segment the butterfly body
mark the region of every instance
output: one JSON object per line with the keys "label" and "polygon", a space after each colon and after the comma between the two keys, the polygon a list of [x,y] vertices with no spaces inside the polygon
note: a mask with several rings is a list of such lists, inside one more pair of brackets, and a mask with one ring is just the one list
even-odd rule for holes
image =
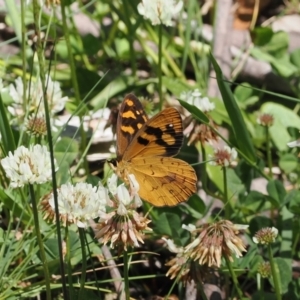
{"label": "butterfly body", "polygon": [[178,153],[182,145],[183,140],[182,123],[181,117],[178,111],[173,108],[167,108],[162,111],[150,119],[146,115],[139,100],[133,94],[129,94],[124,99],[120,109],[117,124],[117,158],[114,164],[117,175],[128,183],[128,174],[133,174],[140,186],[139,194],[141,198],[156,206],[173,206],[187,199],[196,192],[196,184],[197,180],[194,169],[190,165],[183,161],[172,157]]}

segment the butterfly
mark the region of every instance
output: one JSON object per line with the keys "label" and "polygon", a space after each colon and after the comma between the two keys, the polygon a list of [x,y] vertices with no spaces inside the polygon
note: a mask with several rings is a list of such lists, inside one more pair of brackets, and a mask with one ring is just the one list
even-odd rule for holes
{"label": "butterfly", "polygon": [[176,109],[171,107],[165,109],[156,115],[149,119],[146,114],[139,99],[134,94],[128,94],[122,102],[117,120],[116,136],[117,140],[117,159],[110,161],[118,176],[128,183],[129,179],[128,175],[133,174],[140,187],[138,193],[141,198],[155,206],[173,206],[188,199],[196,190],[197,177],[194,170],[189,164],[182,160],[171,157],[178,153],[182,145],[183,137],[182,119],[179,113]]}

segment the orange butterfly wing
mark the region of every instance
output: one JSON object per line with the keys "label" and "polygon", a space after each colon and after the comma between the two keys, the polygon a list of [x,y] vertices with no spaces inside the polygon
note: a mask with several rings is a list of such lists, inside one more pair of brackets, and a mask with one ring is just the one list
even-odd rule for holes
{"label": "orange butterfly wing", "polygon": [[126,181],[129,174],[134,174],[140,186],[139,195],[145,200],[156,206],[172,206],[184,201],[196,192],[196,188],[197,178],[194,169],[184,161],[170,157],[177,154],[183,142],[182,121],[179,112],[173,108],[167,108],[150,119],[148,119],[138,99],[134,95],[130,94],[125,97],[121,107],[117,125],[117,173]]}

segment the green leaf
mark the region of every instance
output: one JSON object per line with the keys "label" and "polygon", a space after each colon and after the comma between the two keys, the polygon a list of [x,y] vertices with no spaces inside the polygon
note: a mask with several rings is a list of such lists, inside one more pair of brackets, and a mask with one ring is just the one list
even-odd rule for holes
{"label": "green leaf", "polygon": [[205,213],[206,207],[205,203],[204,202],[197,193],[196,195],[191,196],[188,201],[185,207],[187,212],[188,213],[190,217],[192,217],[196,219],[200,219],[203,215]]}
{"label": "green leaf", "polygon": [[16,200],[15,196],[14,196],[9,193],[9,190],[3,190],[1,187],[0,190],[0,195],[1,203],[3,203],[5,207],[12,211],[13,215],[19,218],[24,222],[26,223],[29,222],[30,218],[31,218],[30,215],[28,215],[26,210],[18,203],[17,204]]}
{"label": "green leaf", "polygon": [[274,58],[278,58],[286,54],[288,49],[289,43],[289,38],[287,33],[282,31],[274,32],[270,28],[264,27],[259,27],[255,29],[254,29],[252,34],[255,45],[257,45],[263,52],[271,54]]}
{"label": "green leaf", "polygon": [[1,138],[2,148],[4,151],[3,155],[4,154],[6,156],[10,150],[12,152],[16,149],[16,145],[14,136],[6,114],[7,110],[3,104],[1,94],[0,96],[0,128]]}
{"label": "green leaf", "polygon": [[[279,279],[280,287],[280,293],[283,294],[287,292],[289,283],[292,281],[292,270],[291,265],[287,264],[287,262],[283,259],[279,257],[275,257],[274,260],[276,273]],[[272,277],[269,280],[272,286],[274,287],[274,283]]]}
{"label": "green leaf", "polygon": [[191,86],[190,86],[182,80],[181,80],[177,78],[171,78],[164,76],[162,78],[163,87],[164,85],[169,91],[178,98],[179,98],[181,93],[187,91],[191,90]]}
{"label": "green leaf", "polygon": [[271,227],[273,225],[271,220],[269,218],[262,216],[258,216],[251,219],[249,226],[249,228],[251,235],[253,235],[259,230],[266,227]]}
{"label": "green leaf", "polygon": [[[272,199],[276,200],[277,206],[281,204],[283,202],[286,195],[286,192],[284,187],[281,181],[277,180],[272,180],[268,182],[267,187],[268,194],[272,197]],[[275,204],[274,202],[273,204]]]}
{"label": "green leaf", "polygon": [[257,191],[250,191],[245,198],[240,201],[241,203],[241,207],[242,211],[246,214],[250,214],[249,213],[253,214],[258,211],[260,211],[265,207],[269,197]]}
{"label": "green leaf", "polygon": [[155,231],[163,235],[167,235],[173,239],[175,239],[179,237],[179,233],[178,231],[181,227],[181,221],[180,216],[174,213],[164,212],[160,214],[159,213],[159,218],[157,222],[155,222]]}
{"label": "green leaf", "polygon": [[207,124],[209,124],[209,120],[207,116],[199,109],[195,106],[190,104],[185,101],[181,100],[178,100],[182,106],[190,112],[194,118],[202,123]]}
{"label": "green leaf", "polygon": [[69,163],[67,164],[71,165],[78,155],[79,151],[79,147],[77,142],[73,139],[67,137],[63,137],[56,143],[54,151],[55,153],[55,158],[57,159],[58,165],[59,165],[64,162]]}
{"label": "green leaf", "polygon": [[300,215],[300,191],[296,190],[292,190],[286,197],[286,202],[288,203],[287,207],[290,212],[297,215]]}
{"label": "green leaf", "polygon": [[218,85],[228,114],[232,123],[232,127],[238,147],[241,152],[246,156],[251,163],[255,163],[257,159],[256,157],[254,148],[250,138],[250,136],[246,126],[239,108],[236,102],[227,82],[225,82],[222,72],[216,61],[211,54],[211,59],[216,73]]}
{"label": "green leaf", "polygon": [[279,160],[279,165],[282,170],[286,173],[290,173],[296,169],[298,165],[298,160],[296,156],[290,153],[288,153],[283,155],[282,155]]}
{"label": "green leaf", "polygon": [[293,64],[298,68],[300,68],[300,48],[299,48],[295,50],[290,54],[290,59]]}
{"label": "green leaf", "polygon": [[295,112],[283,105],[271,102],[267,102],[261,106],[261,113],[266,113],[270,114],[274,117],[274,121],[273,125],[269,128],[271,137],[277,148],[281,151],[288,149],[287,144],[292,138],[288,131],[288,127],[292,127],[296,128],[300,131],[300,118]]}
{"label": "green leaf", "polygon": [[252,89],[252,86],[248,83],[240,83],[242,84],[238,85],[234,91],[234,94],[236,99],[239,104],[240,108],[244,109],[248,107],[247,106],[255,104],[259,99],[259,94],[257,90]]}

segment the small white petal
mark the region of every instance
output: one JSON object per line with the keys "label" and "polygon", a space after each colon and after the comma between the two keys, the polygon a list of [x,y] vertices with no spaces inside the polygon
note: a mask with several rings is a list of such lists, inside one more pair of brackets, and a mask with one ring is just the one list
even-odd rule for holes
{"label": "small white petal", "polygon": [[271,230],[274,235],[275,239],[277,237],[278,233],[278,229],[274,227],[272,227]]}
{"label": "small white petal", "polygon": [[292,148],[295,147],[300,147],[300,139],[298,139],[298,140],[287,143],[287,146]]}
{"label": "small white petal", "polygon": [[130,204],[130,203],[132,200],[128,191],[124,184],[123,184],[117,187],[117,197],[120,203],[122,202],[125,206]]}
{"label": "small white petal", "polygon": [[162,239],[166,242],[169,250],[170,251],[174,253],[179,253],[183,251],[182,247],[178,247],[175,245],[173,240],[169,239],[167,239],[163,237]]}
{"label": "small white petal", "polygon": [[199,237],[198,239],[197,237],[193,242],[186,246],[184,251],[185,253],[189,251],[190,249],[194,248],[199,245],[200,241]]}
{"label": "small white petal", "polygon": [[182,228],[191,232],[195,231],[196,230],[196,226],[192,224],[188,224],[188,225],[183,224],[182,227]]}
{"label": "small white petal", "polygon": [[117,186],[118,176],[115,174],[114,174],[107,180],[108,188],[109,190],[112,195],[116,195],[117,193]]}

